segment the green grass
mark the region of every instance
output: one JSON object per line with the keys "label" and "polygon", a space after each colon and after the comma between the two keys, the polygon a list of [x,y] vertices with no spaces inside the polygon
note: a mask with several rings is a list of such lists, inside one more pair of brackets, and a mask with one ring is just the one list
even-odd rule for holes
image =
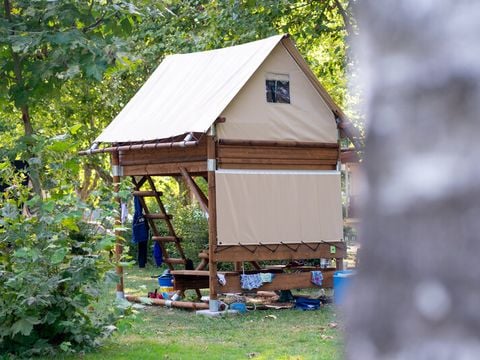
{"label": "green grass", "polygon": [[[146,306],[132,319],[130,327],[113,335],[103,346],[88,354],[64,358],[105,359],[210,359],[323,359],[328,360],[341,358],[343,345],[341,332],[336,328],[331,328],[328,324],[337,321],[335,307],[327,306],[318,311],[279,310],[275,311],[251,311],[244,315],[212,319],[207,317],[196,316],[194,312],[150,306]],[[146,270],[128,269],[125,284],[128,293],[146,294],[146,289],[138,291],[142,284],[152,291],[157,286],[156,279],[150,279],[150,275],[159,275],[158,269],[147,268]],[[266,315],[275,315],[275,319]]]}

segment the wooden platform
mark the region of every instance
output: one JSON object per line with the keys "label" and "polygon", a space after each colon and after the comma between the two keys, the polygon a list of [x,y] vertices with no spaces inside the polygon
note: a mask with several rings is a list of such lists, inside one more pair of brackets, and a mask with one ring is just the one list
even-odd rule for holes
{"label": "wooden platform", "polygon": [[[253,291],[265,291],[284,290],[310,288],[317,288],[319,287],[311,282],[311,271],[291,270],[299,272],[280,272],[273,270],[265,270],[261,272],[271,272],[275,274],[272,283],[266,283],[261,287]],[[174,277],[174,289],[184,291],[190,289],[205,289],[209,288],[209,271],[185,270],[171,271]],[[218,293],[236,293],[245,292],[246,290],[242,289],[240,285],[240,272],[219,272],[217,273],[225,275],[227,283],[223,286],[216,282],[216,289]],[[336,269],[321,269],[324,278],[322,288],[333,288],[333,275]]]}

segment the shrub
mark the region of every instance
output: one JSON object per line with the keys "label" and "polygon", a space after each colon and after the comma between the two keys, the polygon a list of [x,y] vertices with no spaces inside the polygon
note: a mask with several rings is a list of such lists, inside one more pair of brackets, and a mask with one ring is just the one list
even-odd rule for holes
{"label": "shrub", "polygon": [[0,207],[0,353],[25,357],[35,355],[51,355],[57,352],[73,352],[87,349],[94,346],[113,329],[112,325],[119,317],[113,306],[106,307],[99,302],[104,281],[117,281],[108,254],[114,243],[114,237],[106,233],[96,234],[96,230],[85,225],[80,229],[84,207],[77,199],[75,195],[60,194],[41,201],[37,196],[27,202],[34,211],[33,215],[23,216],[18,206],[27,198],[28,191],[19,186],[15,188],[16,194],[6,193]]}

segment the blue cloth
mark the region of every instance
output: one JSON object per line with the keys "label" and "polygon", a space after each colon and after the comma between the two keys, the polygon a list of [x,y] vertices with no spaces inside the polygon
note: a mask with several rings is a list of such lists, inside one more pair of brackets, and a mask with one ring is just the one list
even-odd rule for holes
{"label": "blue cloth", "polygon": [[155,242],[153,250],[153,255],[155,262],[157,266],[161,266],[163,262],[163,257],[162,250],[158,242]]}
{"label": "blue cloth", "polygon": [[263,283],[260,274],[241,274],[240,276],[241,288],[244,289],[250,290],[261,287]]}
{"label": "blue cloth", "polygon": [[132,224],[132,242],[137,243],[143,242],[148,240],[148,230],[149,232],[148,224],[143,214],[141,203],[139,197],[134,196],[134,214]]}
{"label": "blue cloth", "polygon": [[316,299],[311,299],[303,297],[297,297],[295,301],[295,309],[304,310],[316,310],[320,308],[320,300]]}
{"label": "blue cloth", "polygon": [[322,272],[320,271],[311,271],[311,282],[316,285],[318,286],[322,286],[323,278]]}

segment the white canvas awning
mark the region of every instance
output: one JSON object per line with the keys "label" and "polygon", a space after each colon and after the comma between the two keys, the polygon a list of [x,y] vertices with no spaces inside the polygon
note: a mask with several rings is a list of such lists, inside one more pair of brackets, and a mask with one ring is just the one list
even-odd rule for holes
{"label": "white canvas awning", "polygon": [[121,142],[137,142],[164,139],[192,132],[206,132],[211,125],[231,101],[284,36],[278,35],[266,39],[226,48],[194,53],[167,56],[141,88],[116,117],[95,141],[112,143]]}

